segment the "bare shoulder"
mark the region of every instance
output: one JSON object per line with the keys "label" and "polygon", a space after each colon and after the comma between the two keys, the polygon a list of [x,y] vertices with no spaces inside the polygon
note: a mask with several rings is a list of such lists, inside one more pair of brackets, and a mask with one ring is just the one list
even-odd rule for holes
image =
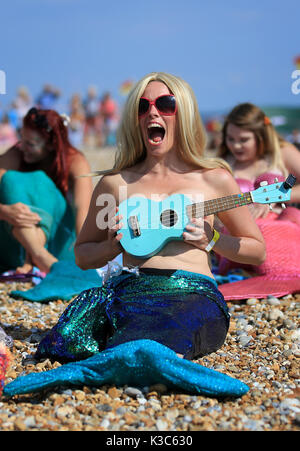
{"label": "bare shoulder", "polygon": [[281,147],[282,156],[284,160],[285,161],[291,159],[289,158],[293,158],[300,159],[300,153],[298,149],[291,143],[287,142],[284,142]]}
{"label": "bare shoulder", "polygon": [[8,170],[10,169],[17,170],[20,168],[21,160],[21,153],[17,145],[16,145],[7,150],[5,153],[0,156],[0,168]]}
{"label": "bare shoulder", "polygon": [[203,181],[210,187],[215,191],[218,196],[223,196],[235,193],[240,192],[239,188],[232,174],[227,170],[223,168],[217,168],[213,169],[209,169],[204,171],[202,177],[203,175]]}
{"label": "bare shoulder", "polygon": [[283,161],[286,168],[288,172],[293,174],[297,179],[299,184],[300,176],[300,152],[293,144],[285,142],[282,146],[281,148]]}
{"label": "bare shoulder", "polygon": [[70,163],[70,174],[75,176],[88,174],[91,170],[90,165],[87,159],[82,153],[78,151],[72,155]]}
{"label": "bare shoulder", "polygon": [[120,173],[116,173],[114,174],[107,174],[101,177],[101,179],[100,179],[95,187],[95,194],[100,194],[104,193],[115,194],[118,189],[118,188],[122,182],[122,178]]}

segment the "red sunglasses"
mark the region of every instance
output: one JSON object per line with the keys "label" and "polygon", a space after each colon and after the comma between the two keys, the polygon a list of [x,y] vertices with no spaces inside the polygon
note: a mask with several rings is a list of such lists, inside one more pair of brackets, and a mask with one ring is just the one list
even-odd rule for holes
{"label": "red sunglasses", "polygon": [[140,98],[138,113],[139,117],[143,116],[148,112],[153,104],[159,113],[165,116],[171,116],[176,114],[177,108],[176,100],[174,95],[161,95],[152,101],[144,97]]}

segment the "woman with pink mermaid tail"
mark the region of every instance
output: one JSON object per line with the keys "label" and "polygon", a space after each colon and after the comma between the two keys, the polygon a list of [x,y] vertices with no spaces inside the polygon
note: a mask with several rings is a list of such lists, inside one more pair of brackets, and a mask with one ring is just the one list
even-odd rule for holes
{"label": "woman with pink mermaid tail", "polygon": [[[270,120],[261,109],[250,103],[245,103],[236,106],[229,114],[224,122],[219,155],[229,163],[242,192],[247,192],[259,187],[262,182],[270,184],[277,180],[281,183],[290,172],[297,178],[298,183],[291,191],[291,203],[300,204],[300,154],[298,149],[291,144],[283,140],[277,133]],[[255,267],[246,267],[255,273],[257,277],[233,283],[222,285],[221,290],[226,299],[245,299],[253,296],[260,298],[270,295],[280,296],[300,290],[300,209],[292,206],[285,208],[278,204],[272,206],[272,211],[268,205],[252,204],[251,209],[252,214],[260,228],[266,243],[267,257],[264,263]],[[225,258],[220,258],[219,265],[219,272],[223,274],[235,265]]]}

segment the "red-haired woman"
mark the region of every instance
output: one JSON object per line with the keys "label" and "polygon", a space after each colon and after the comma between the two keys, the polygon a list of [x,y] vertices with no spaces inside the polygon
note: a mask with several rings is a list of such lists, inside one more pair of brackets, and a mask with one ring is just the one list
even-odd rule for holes
{"label": "red-haired woman", "polygon": [[20,142],[8,150],[4,155],[0,156],[0,266],[1,270],[16,268],[18,273],[26,273],[30,271],[33,265],[38,267],[41,271],[48,272],[54,262],[60,259],[67,259],[72,258],[74,241],[82,226],[87,213],[92,191],[92,183],[89,177],[81,178],[77,176],[90,172],[90,166],[84,155],[71,145],[68,138],[67,119],[53,110],[40,110],[32,107],[24,118]]}

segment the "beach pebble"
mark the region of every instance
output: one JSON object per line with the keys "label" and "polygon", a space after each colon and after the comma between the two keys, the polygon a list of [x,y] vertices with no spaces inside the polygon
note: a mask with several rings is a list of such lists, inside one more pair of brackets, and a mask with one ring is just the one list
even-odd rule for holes
{"label": "beach pebble", "polygon": [[27,427],[23,420],[21,419],[16,419],[14,422],[14,429],[18,431],[26,431]]}
{"label": "beach pebble", "polygon": [[189,415],[184,415],[183,420],[184,422],[189,423],[192,421],[192,417]]}
{"label": "beach pebble", "polygon": [[293,331],[290,336],[291,340],[294,341],[300,341],[300,329],[296,329],[298,330]]}
{"label": "beach pebble", "polygon": [[258,299],[254,298],[250,298],[246,301],[247,305],[251,306],[255,305],[259,302]]}
{"label": "beach pebble", "polygon": [[298,358],[300,358],[300,348],[295,348],[297,349],[293,349],[291,350],[293,355]]}
{"label": "beach pebble", "polygon": [[178,417],[179,413],[179,412],[177,408],[171,409],[169,409],[165,411],[165,416],[168,420],[173,421]]}
{"label": "beach pebble", "polygon": [[110,422],[109,420],[105,418],[105,420],[104,418],[100,424],[100,426],[106,429],[110,426]]}
{"label": "beach pebble", "polygon": [[127,387],[124,391],[125,395],[126,393],[127,395],[132,397],[143,396],[143,394],[141,390],[137,388],[133,387]]}
{"label": "beach pebble", "polygon": [[300,414],[297,414],[295,418],[295,421],[294,421],[297,426],[300,426]]}
{"label": "beach pebble", "polygon": [[149,387],[149,392],[154,391],[160,394],[162,394],[166,392],[167,392],[168,389],[167,389],[166,385],[159,383],[157,384],[155,384]]}
{"label": "beach pebble", "polygon": [[32,428],[36,427],[36,423],[35,418],[34,416],[28,416],[28,417],[24,419],[24,423],[27,429],[28,428]]}
{"label": "beach pebble", "polygon": [[246,335],[241,335],[239,338],[239,342],[242,347],[246,346],[250,344],[251,340],[252,340],[254,339],[250,336]]}
{"label": "beach pebble", "polygon": [[240,317],[237,319],[236,326],[237,324],[237,328],[239,328],[243,329],[244,327],[248,325],[248,322],[245,318],[241,317]]}
{"label": "beach pebble", "polygon": [[263,422],[258,420],[246,420],[243,425],[246,430],[253,431],[263,431]]}
{"label": "beach pebble", "polygon": [[287,318],[286,317],[283,321],[283,326],[288,329],[291,330],[296,329],[297,327],[294,321],[291,320]]}
{"label": "beach pebble", "polygon": [[267,298],[267,302],[269,305],[276,306],[280,305],[280,300],[277,298],[273,296],[268,296]]}
{"label": "beach pebble", "polygon": [[282,311],[276,308],[274,308],[269,312],[267,317],[269,321],[273,321],[272,320],[276,321],[284,318],[284,315]]}
{"label": "beach pebble", "polygon": [[73,412],[73,408],[70,406],[63,406],[55,409],[55,413],[57,418],[62,419],[66,417],[71,416]]}
{"label": "beach pebble", "polygon": [[157,430],[162,431],[163,431],[167,430],[168,426],[168,423],[165,421],[161,419],[158,419],[156,422],[156,426]]}
{"label": "beach pebble", "polygon": [[104,412],[108,412],[112,411],[112,406],[108,404],[100,404],[96,405],[97,409]]}
{"label": "beach pebble", "polygon": [[245,331],[248,332],[252,330],[253,328],[253,326],[249,324],[246,326],[245,327]]}
{"label": "beach pebble", "polygon": [[280,403],[279,408],[280,413],[285,414],[292,412],[299,414],[300,412],[300,401],[296,398],[289,398],[287,399],[286,399]]}
{"label": "beach pebble", "polygon": [[116,410],[116,413],[119,415],[124,415],[126,412],[126,408],[124,406],[120,406],[122,407],[118,407]]}

